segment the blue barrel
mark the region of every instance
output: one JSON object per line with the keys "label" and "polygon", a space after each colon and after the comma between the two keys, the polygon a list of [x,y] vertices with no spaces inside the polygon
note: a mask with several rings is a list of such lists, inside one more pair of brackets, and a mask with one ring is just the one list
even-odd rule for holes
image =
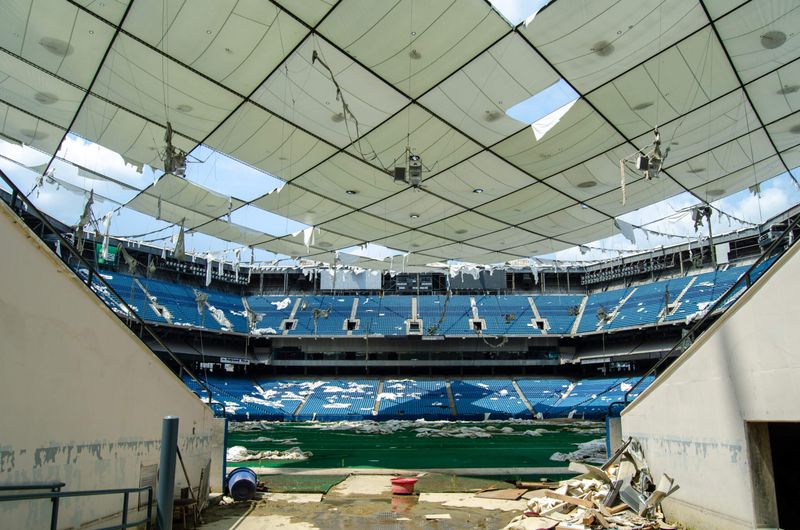
{"label": "blue barrel", "polygon": [[230,495],[235,501],[245,501],[253,498],[256,491],[257,477],[255,472],[251,469],[244,467],[240,467],[231,471],[228,476],[227,482]]}

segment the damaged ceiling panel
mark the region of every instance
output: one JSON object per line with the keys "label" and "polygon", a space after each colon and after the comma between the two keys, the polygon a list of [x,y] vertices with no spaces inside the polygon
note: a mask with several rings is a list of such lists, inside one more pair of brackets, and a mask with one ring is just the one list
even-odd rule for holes
{"label": "damaged ceiling panel", "polygon": [[[686,192],[699,201],[714,201],[797,167],[800,138],[800,41],[797,36],[800,10],[793,2],[697,0],[583,0],[548,2],[529,23],[513,27],[485,0],[442,3],[407,0],[385,3],[366,0],[245,2],[201,0],[196,5],[156,1],[8,0],[0,25],[0,141],[30,146],[52,157],[68,132],[119,154],[151,182],[167,164],[166,125],[173,127],[172,148],[189,153],[188,166],[200,162],[214,177],[214,188],[236,190],[263,173],[265,184],[242,202],[168,174],[127,203],[134,210],[229,241],[295,257],[320,256],[330,260],[337,250],[369,242],[420,255],[412,266],[453,259],[495,263],[588,243],[613,234],[612,218]],[[658,128],[664,161],[659,177],[647,181],[635,167],[626,172],[624,205],[620,162],[651,148]],[[201,144],[231,158],[218,166],[203,157]],[[226,216],[246,204],[252,215],[251,223]],[[113,169],[97,161],[95,170],[114,180]],[[386,263],[360,258],[365,266],[386,267]],[[247,165],[248,176],[236,175],[239,162]],[[259,197],[277,180],[284,185]],[[63,201],[76,200],[65,189]],[[313,241],[303,232],[313,226]]]}

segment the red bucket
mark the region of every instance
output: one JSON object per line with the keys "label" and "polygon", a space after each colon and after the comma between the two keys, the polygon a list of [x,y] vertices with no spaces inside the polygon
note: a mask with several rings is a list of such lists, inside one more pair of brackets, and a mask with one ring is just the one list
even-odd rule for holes
{"label": "red bucket", "polygon": [[392,486],[391,490],[393,494],[404,495],[408,495],[413,494],[414,490],[414,486],[418,479],[414,478],[406,478],[400,477],[391,479]]}

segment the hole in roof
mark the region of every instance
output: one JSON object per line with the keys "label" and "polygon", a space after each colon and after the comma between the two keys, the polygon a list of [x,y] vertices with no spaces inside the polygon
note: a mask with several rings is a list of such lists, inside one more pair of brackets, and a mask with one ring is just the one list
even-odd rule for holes
{"label": "hole in roof", "polygon": [[403,251],[368,242],[367,244],[340,249],[339,252],[340,252],[376,260],[383,260],[389,257],[406,254]]}
{"label": "hole in roof", "polygon": [[328,248],[332,246],[333,245],[329,242],[325,241],[321,241],[315,244],[318,246],[324,248]]}
{"label": "hole in roof", "polygon": [[465,229],[459,229],[455,230],[456,235],[457,234],[462,235],[467,233],[467,230]]}
{"label": "hole in roof", "polygon": [[560,80],[538,93],[508,109],[505,113],[510,117],[521,122],[531,124],[537,141],[541,139],[550,129],[556,125],[578,99],[579,95],[564,79]]}
{"label": "hole in roof", "polygon": [[223,195],[235,197],[244,201],[251,201],[283,185],[283,181],[265,172],[223,154],[204,145],[200,145],[192,151],[189,157],[186,172],[186,179]]}
{"label": "hole in roof", "polygon": [[632,110],[637,111],[643,110],[652,106],[654,102],[643,102],[638,104],[631,107]]}
{"label": "hole in roof", "polygon": [[687,170],[688,173],[695,174],[701,173],[705,171],[705,168],[692,168]]}
{"label": "hole in roof", "polygon": [[577,186],[578,188],[585,189],[595,187],[597,184],[597,182],[592,180],[588,180],[590,181],[586,181],[578,183]]}
{"label": "hole in roof", "polygon": [[785,33],[781,31],[770,31],[763,34],[760,38],[761,44],[764,48],[769,49],[773,49],[777,48],[781,46],[785,43],[787,37]]}
{"label": "hole in roof", "polygon": [[724,189],[709,189],[711,190],[707,190],[707,195],[710,197],[718,197],[724,195],[725,191]]}
{"label": "hole in roof", "polygon": [[781,95],[785,95],[795,93],[799,90],[800,90],[800,85],[785,85],[776,92]]}
{"label": "hole in roof", "polygon": [[800,134],[800,124],[796,125],[795,125],[790,128],[790,132],[794,134]]}
{"label": "hole in roof", "polygon": [[249,205],[245,205],[232,212],[231,217],[232,222],[241,226],[265,233],[272,236],[279,237],[300,232],[310,226],[277,214]]}
{"label": "hole in roof", "polygon": [[422,58],[422,56],[416,49],[412,49],[409,53],[409,57],[412,59],[417,60]]}
{"label": "hole in roof", "polygon": [[331,116],[331,121],[335,122],[333,123],[338,123],[344,121],[344,114],[340,112],[341,113],[336,113]]}
{"label": "hole in roof", "polygon": [[154,182],[156,174],[153,169],[138,162],[128,159],[117,153],[100,145],[70,133],[66,138],[58,151],[57,156],[88,171],[79,168],[79,173],[81,177],[99,180],[106,180],[111,179],[140,190]]}
{"label": "hole in roof", "polygon": [[194,108],[190,105],[186,104],[179,104],[176,108],[177,111],[184,113],[188,113],[192,111],[193,109]]}
{"label": "hole in roof", "polygon": [[526,21],[526,25],[530,24],[533,20],[535,16],[550,0],[489,0],[495,10],[513,26],[517,26],[521,22]]}

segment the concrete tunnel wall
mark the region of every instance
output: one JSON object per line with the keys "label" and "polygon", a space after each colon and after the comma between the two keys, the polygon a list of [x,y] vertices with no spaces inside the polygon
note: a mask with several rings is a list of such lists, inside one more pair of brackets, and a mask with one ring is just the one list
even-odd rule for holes
{"label": "concrete tunnel wall", "polygon": [[[0,483],[65,481],[65,491],[139,486],[142,466],[158,465],[162,417],[170,414],[180,418],[178,443],[193,487],[198,488],[201,473],[213,458],[211,477],[221,473],[221,435],[211,436],[214,424],[220,422],[147,347],[24,225],[2,204],[0,208],[0,239],[6,249],[0,263],[0,346],[2,357],[0,372]],[[122,511],[122,495],[68,499],[62,500],[58,528],[71,528]],[[51,501],[0,502],[0,528],[49,528]],[[176,470],[176,493],[187,484],[179,463]],[[131,505],[136,506],[139,497],[132,496]]]}
{"label": "concrete tunnel wall", "polygon": [[[800,255],[796,246],[786,254],[671,366],[622,415],[623,434],[640,440],[656,481],[662,472],[674,477],[680,489],[664,502],[665,513],[695,529],[726,529],[765,526],[777,527],[775,500],[769,475],[769,457],[761,458],[759,448],[748,445],[747,422],[800,422],[800,358],[796,318],[800,313]],[[758,480],[768,476],[766,487]]]}

